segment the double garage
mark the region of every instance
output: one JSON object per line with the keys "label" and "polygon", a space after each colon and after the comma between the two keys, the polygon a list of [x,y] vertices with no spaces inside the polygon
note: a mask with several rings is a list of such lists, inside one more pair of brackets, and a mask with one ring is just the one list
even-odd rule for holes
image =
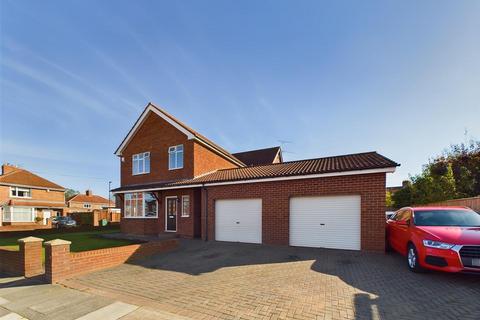
{"label": "double garage", "polygon": [[[289,245],[293,246],[356,250],[361,250],[361,195],[341,195],[339,196],[317,196],[295,197],[289,198],[288,228],[289,240]],[[219,199],[215,201],[215,240],[220,241],[225,241],[251,243],[263,243],[262,230],[264,219],[262,198],[251,198],[249,199]]]}

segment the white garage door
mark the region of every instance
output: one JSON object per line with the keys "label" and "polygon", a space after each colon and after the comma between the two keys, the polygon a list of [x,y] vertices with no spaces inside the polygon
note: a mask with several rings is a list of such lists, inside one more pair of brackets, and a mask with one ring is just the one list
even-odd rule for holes
{"label": "white garage door", "polygon": [[341,249],[360,250],[360,223],[361,211],[360,207],[361,203],[360,196],[330,196],[326,197],[307,197],[291,198],[290,203],[290,245],[294,246],[315,247]]}
{"label": "white garage door", "polygon": [[239,200],[215,200],[215,239],[219,241],[226,241],[252,243],[262,243],[262,199],[243,199]]}

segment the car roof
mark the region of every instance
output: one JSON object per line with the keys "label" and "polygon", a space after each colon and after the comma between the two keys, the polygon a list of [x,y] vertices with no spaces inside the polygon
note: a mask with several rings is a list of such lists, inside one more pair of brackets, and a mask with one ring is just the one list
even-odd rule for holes
{"label": "car roof", "polygon": [[400,209],[400,210],[405,209],[410,209],[414,211],[426,211],[445,210],[471,210],[471,209],[467,207],[457,206],[417,206],[415,207],[408,207]]}

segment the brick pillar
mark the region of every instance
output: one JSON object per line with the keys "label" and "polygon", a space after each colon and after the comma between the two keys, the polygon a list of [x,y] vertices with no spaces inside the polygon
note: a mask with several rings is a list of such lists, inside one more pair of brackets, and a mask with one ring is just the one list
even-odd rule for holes
{"label": "brick pillar", "polygon": [[45,242],[45,280],[49,283],[55,283],[59,281],[68,277],[70,270],[70,246],[71,242],[69,241],[58,239],[56,239],[51,241]]}
{"label": "brick pillar", "polygon": [[42,245],[43,239],[34,237],[26,237],[28,238],[19,239],[18,241],[20,249],[21,272],[26,278],[36,276],[43,273],[42,256]]}

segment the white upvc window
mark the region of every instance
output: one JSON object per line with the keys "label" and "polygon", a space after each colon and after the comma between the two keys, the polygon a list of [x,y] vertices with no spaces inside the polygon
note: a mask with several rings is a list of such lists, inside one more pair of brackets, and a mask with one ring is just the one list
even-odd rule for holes
{"label": "white upvc window", "polygon": [[5,206],[3,210],[3,221],[6,222],[34,222],[35,220],[35,208],[31,207],[15,207]]}
{"label": "white upvc window", "polygon": [[190,197],[187,195],[183,195],[182,198],[182,202],[181,217],[189,217],[190,215]]}
{"label": "white upvc window", "polygon": [[129,193],[125,194],[124,205],[124,218],[158,218],[158,204],[156,199],[152,192],[145,192],[143,193],[139,192],[137,193]]}
{"label": "white upvc window", "polygon": [[10,195],[11,197],[24,198],[30,198],[31,196],[31,189],[18,187],[10,187]]}
{"label": "white upvc window", "polygon": [[84,208],[88,209],[91,208],[91,204],[89,203],[84,203],[83,205],[83,209]]}
{"label": "white upvc window", "polygon": [[132,174],[135,175],[141,174],[145,174],[150,172],[150,152],[142,152],[144,153],[134,154],[132,157]]}
{"label": "white upvc window", "polygon": [[169,147],[168,151],[169,155],[169,170],[172,170],[179,169],[183,168],[183,163],[184,149],[183,145],[176,145],[178,146],[173,146]]}

